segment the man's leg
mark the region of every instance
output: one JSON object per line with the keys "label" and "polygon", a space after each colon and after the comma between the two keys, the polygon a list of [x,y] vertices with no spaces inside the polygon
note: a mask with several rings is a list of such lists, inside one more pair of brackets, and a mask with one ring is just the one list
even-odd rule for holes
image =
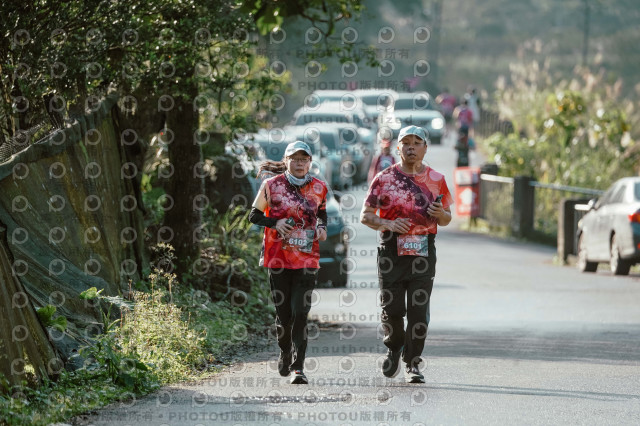
{"label": "man's leg", "polygon": [[415,365],[419,364],[421,355],[425,344],[430,316],[430,301],[433,285],[434,277],[422,276],[417,278],[413,278],[407,284],[407,328],[405,336],[405,350],[403,356],[403,361],[408,364]]}
{"label": "man's leg", "polygon": [[404,319],[406,312],[404,300],[405,296],[405,289],[399,282],[391,283],[380,282],[380,286],[381,294],[380,293],[382,311],[381,320],[384,333],[383,343],[391,350],[399,350],[403,348],[405,340]]}
{"label": "man's leg", "polygon": [[383,374],[387,377],[395,377],[400,369],[400,360],[404,347],[405,336],[404,323],[404,317],[406,313],[405,302],[405,287],[399,282],[403,274],[403,261],[388,250],[380,249],[378,255],[378,274],[380,291],[380,299],[382,311],[381,319],[384,335],[383,342],[389,349],[382,366]]}
{"label": "man's leg", "polygon": [[405,351],[403,355],[403,360],[406,364],[405,371],[406,380],[410,383],[424,383],[424,377],[419,369],[419,365],[427,334],[430,317],[430,302],[435,274],[436,254],[433,236],[429,243],[429,258],[417,257],[413,260],[412,272],[407,279],[407,331],[405,337]]}

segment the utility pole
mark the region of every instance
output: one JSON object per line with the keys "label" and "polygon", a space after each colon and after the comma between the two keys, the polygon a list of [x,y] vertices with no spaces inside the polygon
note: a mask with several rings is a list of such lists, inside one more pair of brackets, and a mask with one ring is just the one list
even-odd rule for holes
{"label": "utility pole", "polygon": [[441,33],[441,27],[443,3],[442,0],[434,0],[433,7],[433,25],[431,37],[431,54],[429,60],[431,68],[431,76],[434,88],[438,88],[438,63]]}
{"label": "utility pole", "polygon": [[588,47],[589,41],[589,36],[590,14],[590,8],[588,0],[583,0],[584,6],[584,17],[583,40],[582,65],[583,66],[587,66]]}

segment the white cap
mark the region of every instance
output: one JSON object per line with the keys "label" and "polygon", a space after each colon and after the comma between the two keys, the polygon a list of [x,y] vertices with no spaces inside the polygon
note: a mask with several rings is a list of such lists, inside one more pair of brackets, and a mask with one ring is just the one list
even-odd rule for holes
{"label": "white cap", "polygon": [[427,143],[428,139],[427,134],[423,128],[414,125],[410,125],[401,129],[397,140],[400,142],[404,137],[409,135],[413,135],[417,136]]}
{"label": "white cap", "polygon": [[295,152],[302,151],[304,152],[311,157],[312,157],[312,153],[311,149],[307,143],[300,141],[296,141],[287,145],[287,146],[284,153],[285,157],[288,157],[294,154]]}

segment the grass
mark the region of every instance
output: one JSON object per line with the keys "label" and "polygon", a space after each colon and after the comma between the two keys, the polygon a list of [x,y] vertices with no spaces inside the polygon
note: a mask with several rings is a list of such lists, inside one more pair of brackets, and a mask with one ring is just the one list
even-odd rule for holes
{"label": "grass", "polygon": [[[245,260],[252,283],[250,292],[235,291],[224,300],[212,300],[210,295],[190,285],[179,283],[174,275],[166,271],[155,269],[146,280],[136,283],[124,297],[107,297],[94,287],[79,296],[86,299],[98,299],[103,310],[102,333],[79,352],[84,367],[73,372],[64,371],[56,381],[47,381],[36,386],[26,383],[17,388],[9,389],[6,381],[0,375],[0,387],[8,388],[4,395],[0,391],[0,425],[44,425],[66,421],[76,415],[95,410],[113,402],[124,401],[147,394],[166,384],[198,379],[216,372],[229,358],[229,354],[255,340],[257,336],[264,335],[273,317],[273,307],[269,303],[269,291],[264,270],[258,266],[256,248],[260,243],[259,234],[249,234],[237,243],[224,236],[226,248]],[[166,246],[156,250],[172,257],[172,248]],[[237,227],[247,225],[236,221]]]}

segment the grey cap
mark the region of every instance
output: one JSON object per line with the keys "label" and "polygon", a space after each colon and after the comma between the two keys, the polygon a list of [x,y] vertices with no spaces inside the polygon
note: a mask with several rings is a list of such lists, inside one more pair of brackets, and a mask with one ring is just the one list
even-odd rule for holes
{"label": "grey cap", "polygon": [[289,157],[295,153],[299,151],[303,151],[304,152],[311,157],[312,157],[312,153],[311,149],[307,143],[298,140],[287,145],[284,155],[286,156],[284,157]]}
{"label": "grey cap", "polygon": [[428,139],[426,132],[423,128],[414,125],[410,125],[401,129],[397,140],[400,142],[404,137],[409,135],[413,135],[417,136],[427,143]]}

